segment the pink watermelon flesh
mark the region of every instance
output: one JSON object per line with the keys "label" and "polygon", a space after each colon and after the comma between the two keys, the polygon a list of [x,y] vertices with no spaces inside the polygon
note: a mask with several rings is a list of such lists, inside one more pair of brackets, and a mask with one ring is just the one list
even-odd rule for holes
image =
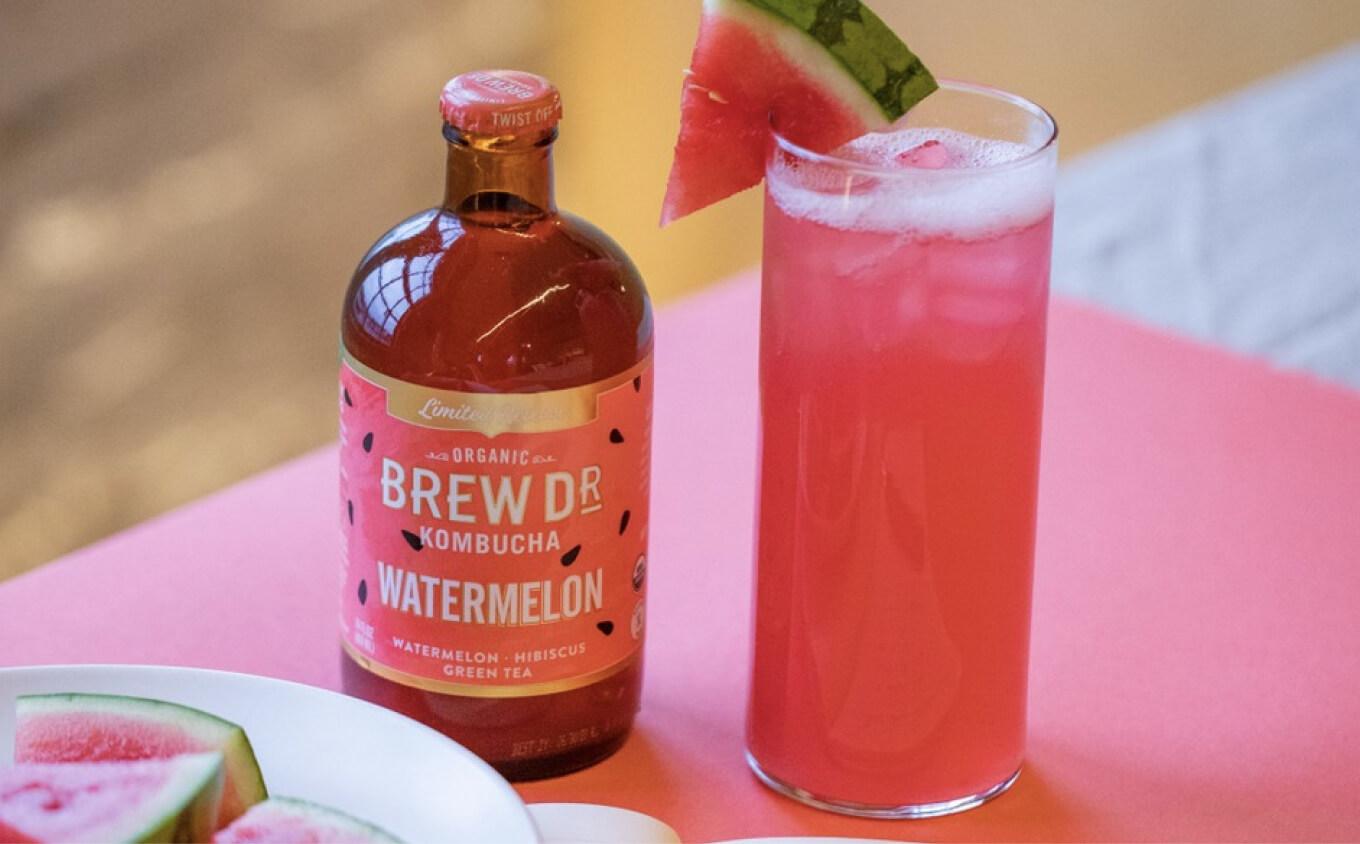
{"label": "pink watermelon flesh", "polygon": [[776,49],[764,35],[731,18],[705,11],[682,93],[680,129],[662,211],[663,225],[759,183],[763,177],[772,120],[781,134],[811,151],[826,152],[886,122],[873,126]]}
{"label": "pink watermelon flesh", "polygon": [[55,695],[21,698],[17,709],[14,760],[21,763],[54,762],[90,762],[168,758],[183,754],[220,751],[226,758],[226,782],[217,826],[224,826],[244,813],[247,808],[267,795],[247,739],[236,725],[191,708],[165,702],[114,696],[88,695]]}
{"label": "pink watermelon flesh", "polygon": [[222,787],[221,758],[219,754],[202,754],[167,760],[146,760],[131,762],[32,764],[0,769],[0,842],[41,842],[190,841],[205,840],[214,828]]}
{"label": "pink watermelon flesh", "polygon": [[398,840],[378,828],[333,809],[304,801],[286,798],[272,798],[255,806],[230,826],[218,832],[212,839],[213,844],[323,844],[399,844]]}
{"label": "pink watermelon flesh", "polygon": [[79,717],[67,714],[40,714],[23,719],[16,735],[15,759],[19,762],[47,761],[52,762],[106,761],[166,758],[204,750],[203,743],[179,728],[148,723],[121,715],[101,714],[86,714]]}

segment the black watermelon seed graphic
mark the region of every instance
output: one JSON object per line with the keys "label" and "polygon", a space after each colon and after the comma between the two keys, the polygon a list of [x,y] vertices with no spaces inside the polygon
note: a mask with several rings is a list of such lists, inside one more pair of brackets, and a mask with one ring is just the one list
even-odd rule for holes
{"label": "black watermelon seed graphic", "polygon": [[563,566],[570,566],[575,562],[581,551],[581,545],[577,544],[561,556],[561,562]]}
{"label": "black watermelon seed graphic", "polygon": [[362,445],[365,452],[371,452],[374,440],[374,434],[370,432],[363,438]]}
{"label": "black watermelon seed graphic", "polygon": [[420,551],[423,549],[423,543],[420,537],[416,534],[402,528],[401,533],[408,544],[413,550]]}
{"label": "black watermelon seed graphic", "polygon": [[359,603],[362,605],[366,604],[368,589],[366,581],[361,579],[357,591]]}
{"label": "black watermelon seed graphic", "polygon": [[342,388],[343,399],[346,405],[352,407],[353,405],[350,395],[347,390],[347,388]]}
{"label": "black watermelon seed graphic", "polygon": [[641,386],[642,381],[641,376],[636,376],[633,380],[633,385],[636,392],[640,392]]}
{"label": "black watermelon seed graphic", "polygon": [[348,519],[351,525],[355,524],[354,523],[354,506],[352,500],[347,500]]}
{"label": "black watermelon seed graphic", "polygon": [[624,442],[624,436],[616,427],[610,430],[609,438],[610,442],[616,444],[620,444]]}
{"label": "black watermelon seed graphic", "polygon": [[631,513],[629,510],[625,510],[621,517],[619,527],[619,534],[622,535],[626,530],[630,521]]}
{"label": "black watermelon seed graphic", "polygon": [[596,627],[606,636],[611,635],[614,629],[614,625],[612,621],[604,621],[597,623]]}

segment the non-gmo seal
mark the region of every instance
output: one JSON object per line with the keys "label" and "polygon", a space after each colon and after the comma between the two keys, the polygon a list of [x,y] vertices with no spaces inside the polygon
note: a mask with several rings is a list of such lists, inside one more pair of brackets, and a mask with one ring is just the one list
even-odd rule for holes
{"label": "non-gmo seal", "polygon": [[641,554],[637,559],[632,574],[632,584],[635,591],[640,591],[645,582],[647,562],[645,554]]}
{"label": "non-gmo seal", "polygon": [[643,631],[645,620],[645,610],[643,601],[639,600],[635,607],[631,617],[630,628],[631,635],[634,640],[640,639]]}

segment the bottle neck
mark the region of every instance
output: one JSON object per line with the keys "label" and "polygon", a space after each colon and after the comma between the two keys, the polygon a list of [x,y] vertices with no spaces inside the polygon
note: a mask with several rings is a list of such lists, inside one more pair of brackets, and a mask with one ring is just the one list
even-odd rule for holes
{"label": "bottle neck", "polygon": [[553,184],[552,144],[556,137],[556,129],[531,137],[492,137],[465,135],[446,124],[444,132],[448,147],[444,209],[462,215],[515,219],[544,217],[556,212]]}

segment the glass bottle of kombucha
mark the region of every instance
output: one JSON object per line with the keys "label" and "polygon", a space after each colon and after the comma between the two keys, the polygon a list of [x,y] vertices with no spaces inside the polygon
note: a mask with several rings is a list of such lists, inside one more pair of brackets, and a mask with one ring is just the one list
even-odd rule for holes
{"label": "glass bottle of kombucha", "polygon": [[340,367],[341,513],[343,534],[342,673],[345,690],[416,718],[461,742],[513,780],[553,776],[593,764],[622,746],[639,705],[645,608],[650,458],[652,317],[648,295],[633,263],[613,241],[593,225],[557,209],[553,191],[552,148],[562,110],[557,90],[542,77],[515,71],[478,71],[453,78],[440,96],[448,163],[443,202],[398,224],[376,242],[357,267],[343,304]]}

